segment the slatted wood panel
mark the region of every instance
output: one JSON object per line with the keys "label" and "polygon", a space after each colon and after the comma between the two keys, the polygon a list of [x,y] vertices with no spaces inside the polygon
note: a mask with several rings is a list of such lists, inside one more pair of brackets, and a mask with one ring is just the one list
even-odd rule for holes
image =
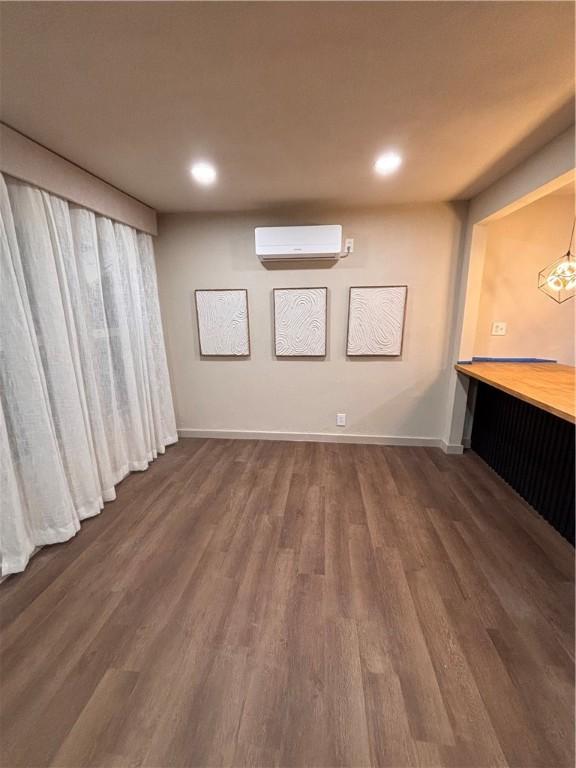
{"label": "slatted wood panel", "polygon": [[133,474],[120,485],[118,498],[68,543],[40,551],[26,572],[0,585],[1,673],[0,765],[15,766],[351,766],[479,766],[573,766],[573,728],[573,550],[474,455],[446,456],[436,449],[247,441],[181,440],[143,474]]}
{"label": "slatted wood panel", "polygon": [[541,515],[574,545],[575,499],[575,428],[572,424],[489,385],[479,382],[475,405],[474,421],[471,439],[472,448]]}

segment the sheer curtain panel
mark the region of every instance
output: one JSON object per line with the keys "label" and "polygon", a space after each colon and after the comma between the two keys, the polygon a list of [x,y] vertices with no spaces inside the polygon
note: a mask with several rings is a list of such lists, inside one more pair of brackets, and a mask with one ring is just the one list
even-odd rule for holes
{"label": "sheer curtain panel", "polygon": [[36,547],[70,539],[79,529],[81,521],[100,512],[105,502],[115,499],[115,486],[129,471],[142,470],[177,437],[159,309],[152,237],[80,208],[29,185],[0,175],[0,507],[0,549],[2,576],[23,570]]}

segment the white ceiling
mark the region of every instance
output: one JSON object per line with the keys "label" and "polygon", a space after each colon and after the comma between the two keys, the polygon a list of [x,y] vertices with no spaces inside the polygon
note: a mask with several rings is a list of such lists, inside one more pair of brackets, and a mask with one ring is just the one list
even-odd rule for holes
{"label": "white ceiling", "polygon": [[[327,204],[364,205],[468,198],[574,122],[574,5],[569,2],[244,2],[221,3],[9,2],[1,5],[1,120],[161,211],[239,209],[319,201]],[[370,171],[375,155],[391,146],[404,154],[405,164],[395,177],[380,180]],[[192,160],[206,157],[216,161],[221,176],[215,188],[194,187],[187,172]]]}

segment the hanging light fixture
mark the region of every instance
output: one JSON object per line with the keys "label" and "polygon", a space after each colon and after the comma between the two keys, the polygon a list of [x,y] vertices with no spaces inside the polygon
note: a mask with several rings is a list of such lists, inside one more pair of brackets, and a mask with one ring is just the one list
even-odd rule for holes
{"label": "hanging light fixture", "polygon": [[571,250],[576,220],[574,221],[568,251],[561,257],[539,272],[538,279],[538,288],[559,303],[561,303],[574,296],[576,287],[576,258]]}

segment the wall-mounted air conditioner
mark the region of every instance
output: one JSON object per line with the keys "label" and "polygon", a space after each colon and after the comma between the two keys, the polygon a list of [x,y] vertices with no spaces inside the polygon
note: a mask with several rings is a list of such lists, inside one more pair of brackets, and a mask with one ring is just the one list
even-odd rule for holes
{"label": "wall-mounted air conditioner", "polygon": [[259,227],[255,229],[255,241],[256,253],[262,261],[285,259],[337,259],[342,249],[342,225],[318,225],[309,226]]}

